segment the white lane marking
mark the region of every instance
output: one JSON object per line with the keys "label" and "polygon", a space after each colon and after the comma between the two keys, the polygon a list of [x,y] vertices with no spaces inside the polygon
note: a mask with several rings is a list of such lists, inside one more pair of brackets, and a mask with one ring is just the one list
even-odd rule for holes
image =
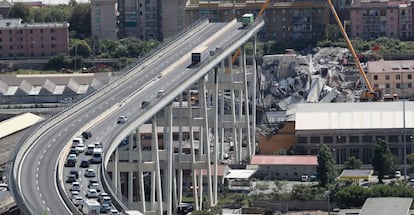
{"label": "white lane marking", "polygon": [[40,161],[38,161],[38,166],[40,166]]}
{"label": "white lane marking", "polygon": [[36,184],[38,184],[38,180],[36,180]]}
{"label": "white lane marking", "polygon": [[38,186],[37,188],[38,192],[40,190]]}
{"label": "white lane marking", "polygon": [[42,160],[44,154],[43,153],[40,157],[40,160]]}
{"label": "white lane marking", "polygon": [[54,138],[53,137],[52,142],[54,142],[58,139]]}
{"label": "white lane marking", "polygon": [[37,167],[36,171],[39,172],[39,167]]}
{"label": "white lane marking", "polygon": [[42,200],[42,203],[45,204],[46,203],[45,200]]}
{"label": "white lane marking", "polygon": [[49,143],[47,147],[50,148],[51,144]]}
{"label": "white lane marking", "polygon": [[50,211],[50,208],[47,207],[47,210]]}
{"label": "white lane marking", "polygon": [[62,134],[63,133],[58,133],[59,138]]}
{"label": "white lane marking", "polygon": [[36,178],[38,178],[38,173],[36,173]]}
{"label": "white lane marking", "polygon": [[39,193],[39,196],[42,197],[42,195],[43,194]]}

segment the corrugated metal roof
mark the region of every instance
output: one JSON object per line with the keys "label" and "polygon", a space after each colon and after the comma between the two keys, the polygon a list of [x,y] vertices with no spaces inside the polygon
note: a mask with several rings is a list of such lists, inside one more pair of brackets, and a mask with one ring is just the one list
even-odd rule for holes
{"label": "corrugated metal roof", "polygon": [[[403,101],[398,101],[396,102],[378,102],[356,103],[324,103],[302,104],[298,104],[295,110],[292,110],[288,113],[294,114],[296,130],[318,130],[341,129],[380,129],[403,128]],[[414,102],[406,101],[405,104],[405,128],[414,128]]]}
{"label": "corrugated metal roof", "polygon": [[344,170],[343,170],[339,177],[341,179],[367,179],[373,174],[373,170],[369,170],[353,169],[346,169]]}
{"label": "corrugated metal roof", "polygon": [[393,214],[397,215],[407,215],[409,214],[409,210],[412,202],[412,198],[387,197],[382,197],[378,198],[368,198],[365,202],[361,210],[360,215],[389,215]]}
{"label": "corrugated metal roof", "polygon": [[22,130],[35,124],[43,120],[44,120],[44,118],[31,113],[25,113],[0,122],[0,138],[7,136],[16,132]]}
{"label": "corrugated metal roof", "polygon": [[255,165],[318,165],[317,158],[317,156],[305,155],[296,155],[292,156],[288,155],[254,155],[251,160],[250,164]]}
{"label": "corrugated metal roof", "polygon": [[231,169],[233,170],[229,170],[229,172],[225,177],[225,178],[232,179],[248,179],[258,170],[254,170],[248,169],[250,170],[244,169]]}

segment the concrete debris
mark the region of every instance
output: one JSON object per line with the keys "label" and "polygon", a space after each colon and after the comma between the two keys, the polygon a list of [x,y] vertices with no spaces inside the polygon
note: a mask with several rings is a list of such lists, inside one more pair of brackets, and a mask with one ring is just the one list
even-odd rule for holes
{"label": "concrete debris", "polygon": [[354,66],[348,63],[350,56],[349,52],[346,48],[332,47],[326,48],[315,48],[301,55],[297,54],[284,54],[263,56],[263,63],[258,69],[259,73],[260,99],[259,103],[263,105],[265,111],[283,111],[288,109],[291,105],[303,102],[315,103],[318,102],[355,102],[361,92],[354,88],[359,78],[359,74]]}

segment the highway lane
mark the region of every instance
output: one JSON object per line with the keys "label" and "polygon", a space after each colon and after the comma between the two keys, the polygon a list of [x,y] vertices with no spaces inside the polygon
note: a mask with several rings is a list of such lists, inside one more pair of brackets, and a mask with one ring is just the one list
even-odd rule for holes
{"label": "highway lane", "polygon": [[[210,24],[204,31],[194,34],[187,41],[194,45],[189,47],[187,43],[181,43],[174,50],[174,54],[169,54],[165,56],[159,56],[155,63],[148,66],[145,70],[131,78],[121,85],[115,86],[116,88],[103,96],[91,105],[77,104],[86,106],[78,112],[71,115],[64,121],[43,134],[43,136],[34,144],[25,157],[21,168],[19,172],[18,182],[23,196],[29,207],[36,214],[41,214],[45,211],[49,211],[50,214],[63,214],[67,213],[68,209],[62,201],[57,191],[55,176],[53,171],[56,167],[56,162],[60,153],[65,145],[69,143],[72,137],[86,124],[95,118],[101,113],[120,102],[138,88],[159,75],[152,67],[156,66],[161,68],[176,60],[180,57],[177,50],[179,50],[184,53],[189,51],[206,38],[210,37],[219,29],[224,26],[221,24]],[[118,114],[113,114],[109,120],[113,126]]]}

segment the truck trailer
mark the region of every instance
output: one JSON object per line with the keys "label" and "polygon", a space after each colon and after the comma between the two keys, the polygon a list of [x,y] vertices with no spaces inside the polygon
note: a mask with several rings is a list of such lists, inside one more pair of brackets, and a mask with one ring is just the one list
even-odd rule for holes
{"label": "truck trailer", "polygon": [[98,215],[100,214],[100,210],[101,206],[100,203],[93,199],[87,199],[86,201],[85,199],[82,209],[83,214],[88,215]]}

